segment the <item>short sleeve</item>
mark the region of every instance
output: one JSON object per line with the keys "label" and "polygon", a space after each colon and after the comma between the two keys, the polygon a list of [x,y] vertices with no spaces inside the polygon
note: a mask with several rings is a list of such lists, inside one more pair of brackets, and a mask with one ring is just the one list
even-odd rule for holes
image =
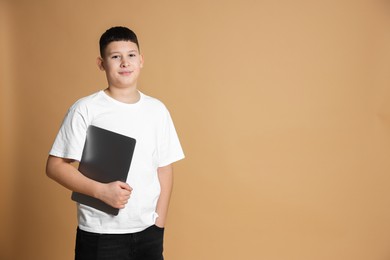
{"label": "short sleeve", "polygon": [[59,131],[57,135],[51,150],[50,150],[49,154],[58,157],[77,160],[80,161],[86,137],[86,133],[88,125],[84,117],[81,112],[77,109],[72,107],[69,110],[63,121]]}
{"label": "short sleeve", "polygon": [[160,131],[158,143],[158,166],[161,167],[166,166],[182,159],[185,157],[182,148],[175,128],[171,117],[168,111],[165,108],[165,112],[163,117],[162,124]]}

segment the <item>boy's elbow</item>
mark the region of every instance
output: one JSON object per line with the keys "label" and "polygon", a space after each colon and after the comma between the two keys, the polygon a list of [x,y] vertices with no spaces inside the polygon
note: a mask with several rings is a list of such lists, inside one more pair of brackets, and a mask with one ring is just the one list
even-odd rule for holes
{"label": "boy's elbow", "polygon": [[49,156],[46,163],[46,176],[52,179],[53,177],[53,156],[49,155]]}

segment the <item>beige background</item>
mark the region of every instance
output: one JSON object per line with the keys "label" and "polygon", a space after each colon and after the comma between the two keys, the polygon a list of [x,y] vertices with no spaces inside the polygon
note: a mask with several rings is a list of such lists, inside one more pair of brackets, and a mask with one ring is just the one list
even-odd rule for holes
{"label": "beige background", "polygon": [[146,62],[139,85],[143,92],[161,99],[170,108],[187,157],[175,165],[175,186],[166,233],[166,260],[252,259],[277,260],[390,260],[390,87],[390,19],[390,5],[384,1],[355,0],[281,1],[264,0],[132,1],[126,0],[98,1],[4,0],[0,3],[1,165],[0,194],[1,210],[0,259],[58,260],[72,259],[76,224],[75,207],[69,198],[70,192],[48,179],[44,172],[47,155],[66,110],[76,99],[106,87],[105,77],[95,66],[100,34],[107,28],[116,25],[126,25],[138,33]]}

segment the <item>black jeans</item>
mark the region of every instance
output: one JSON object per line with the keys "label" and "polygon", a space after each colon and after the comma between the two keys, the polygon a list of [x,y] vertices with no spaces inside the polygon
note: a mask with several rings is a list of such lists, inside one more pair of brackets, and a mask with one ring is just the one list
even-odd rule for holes
{"label": "black jeans", "polygon": [[164,229],[154,225],[140,232],[128,234],[99,234],[83,231],[78,228],[76,237],[75,260],[163,260],[163,245]]}

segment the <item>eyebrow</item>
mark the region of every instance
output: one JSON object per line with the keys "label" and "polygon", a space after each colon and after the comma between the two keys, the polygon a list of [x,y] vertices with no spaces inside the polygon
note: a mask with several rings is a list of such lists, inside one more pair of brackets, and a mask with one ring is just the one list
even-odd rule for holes
{"label": "eyebrow", "polygon": [[[108,55],[119,54],[123,52],[118,51],[111,51],[113,52],[109,52]],[[138,51],[134,49],[135,50],[131,50],[125,53],[138,53]]]}

